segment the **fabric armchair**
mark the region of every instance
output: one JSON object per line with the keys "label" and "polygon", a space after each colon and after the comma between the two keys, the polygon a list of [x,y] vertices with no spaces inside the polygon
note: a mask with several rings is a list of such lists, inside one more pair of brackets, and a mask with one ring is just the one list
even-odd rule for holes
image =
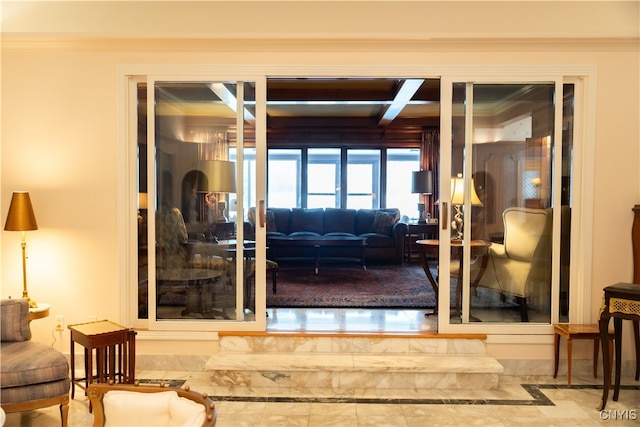
{"label": "fabric armchair", "polygon": [[548,310],[550,298],[551,278],[552,209],[513,208],[508,208],[503,212],[504,234],[504,243],[493,243],[489,249],[489,263],[477,286],[493,289],[507,296],[514,296],[520,305],[521,321],[528,321],[527,304],[534,304],[540,308]]}
{"label": "fabric armchair", "polygon": [[55,405],[60,405],[61,423],[63,427],[67,425],[70,383],[69,376],[69,364],[63,354],[47,345],[31,341],[31,333],[29,325],[29,306],[27,301],[22,299],[3,299],[1,303],[0,314],[1,341],[0,348],[0,400],[2,409],[7,413],[18,412],[48,407]]}

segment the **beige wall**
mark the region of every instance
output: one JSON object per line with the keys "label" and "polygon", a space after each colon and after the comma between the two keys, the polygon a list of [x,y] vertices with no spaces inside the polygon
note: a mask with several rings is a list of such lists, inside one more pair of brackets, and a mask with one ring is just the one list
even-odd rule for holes
{"label": "beige wall", "polygon": [[[65,4],[23,2],[2,4],[1,213],[4,221],[12,190],[30,190],[40,230],[28,233],[29,291],[34,299],[52,304],[51,316],[33,323],[35,338],[50,343],[56,314],[64,314],[66,324],[86,321],[88,317],[121,319],[117,222],[117,173],[122,167],[117,151],[118,132],[117,67],[124,64],[213,64],[425,65],[538,64],[561,65],[594,65],[597,70],[597,111],[595,129],[594,187],[585,189],[593,198],[593,265],[580,266],[590,274],[591,311],[595,319],[604,285],[632,279],[630,231],[633,205],[640,202],[638,2],[604,3],[551,3],[562,19],[540,9],[542,3],[471,2],[454,10],[442,2],[354,2],[344,6],[331,2],[258,2],[241,6],[264,9],[258,16],[240,12],[240,6],[217,2],[177,7],[169,2],[144,11],[146,1],[120,14],[116,9],[129,6],[123,2],[111,2],[108,10],[92,13],[90,4],[74,2],[74,9]],[[18,232],[1,232],[1,297],[20,297],[22,278]],[[520,345],[495,345],[489,347],[499,358],[552,358],[548,343],[523,353]],[[162,343],[155,342],[139,348],[140,354],[170,351]],[[68,352],[68,333],[56,335],[55,346]],[[202,352],[200,344],[180,343],[181,353]],[[156,10],[153,19],[126,19],[133,13],[141,14]],[[36,16],[41,7],[47,8],[47,19]],[[236,37],[232,40],[208,39],[212,35]],[[153,24],[176,25],[170,32]],[[320,27],[310,16],[325,16]],[[202,20],[204,6],[213,18]],[[630,345],[625,345],[625,358],[630,358]],[[534,20],[521,20],[522,16],[540,16]],[[588,348],[577,348],[588,359]],[[235,17],[242,17],[243,26],[236,25]],[[257,34],[271,38],[252,39]]]}

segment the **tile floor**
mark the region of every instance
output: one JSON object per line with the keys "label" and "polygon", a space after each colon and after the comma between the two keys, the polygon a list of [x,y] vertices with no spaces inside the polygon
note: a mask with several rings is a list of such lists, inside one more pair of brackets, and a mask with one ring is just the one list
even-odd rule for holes
{"label": "tile floor", "polygon": [[[495,390],[433,390],[427,394],[409,390],[396,390],[390,395],[382,396],[374,390],[359,390],[347,395],[310,394],[291,392],[284,395],[269,389],[224,388],[214,386],[207,372],[155,371],[137,371],[137,379],[181,379],[194,390],[208,393],[215,401],[218,412],[217,427],[268,426],[404,426],[595,426],[599,425],[640,426],[640,384],[631,377],[624,377],[618,402],[611,401],[611,391],[606,413],[597,410],[602,392],[600,379],[594,379],[589,376],[572,376],[572,388],[566,387],[566,375],[555,379],[548,376],[501,376],[499,388]],[[435,317],[424,317],[424,310],[310,310],[270,309],[268,330],[273,331],[294,331],[375,332],[397,333],[410,332],[435,333]],[[49,427],[59,425],[59,412],[57,406],[45,409],[7,415],[6,426],[35,427]],[[91,427],[94,419],[89,412],[87,399],[79,389],[76,398],[70,404],[69,427]]]}

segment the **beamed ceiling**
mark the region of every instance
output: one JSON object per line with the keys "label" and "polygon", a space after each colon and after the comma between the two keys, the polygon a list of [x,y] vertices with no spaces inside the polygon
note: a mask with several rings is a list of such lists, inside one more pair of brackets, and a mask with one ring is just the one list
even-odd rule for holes
{"label": "beamed ceiling", "polygon": [[[359,139],[365,141],[388,139],[415,141],[424,127],[438,127],[440,119],[440,80],[407,78],[269,78],[267,82],[267,128],[269,144],[284,145],[302,141],[312,142],[321,139],[332,141],[340,140],[350,143]],[[235,109],[236,83],[185,82],[161,82],[156,93],[157,113],[162,116],[180,116],[184,126],[225,126],[231,133],[235,133]],[[536,91],[533,85],[499,85],[477,86],[474,91],[474,110],[480,119],[484,117],[503,122],[531,109],[531,102],[547,91]],[[245,118],[250,125],[255,116],[255,87],[250,82],[244,85]],[[146,100],[146,88],[141,86],[139,93],[140,101]],[[454,98],[464,98],[464,90],[454,90]],[[453,99],[461,109],[463,99]],[[139,105],[144,109],[145,103]]]}

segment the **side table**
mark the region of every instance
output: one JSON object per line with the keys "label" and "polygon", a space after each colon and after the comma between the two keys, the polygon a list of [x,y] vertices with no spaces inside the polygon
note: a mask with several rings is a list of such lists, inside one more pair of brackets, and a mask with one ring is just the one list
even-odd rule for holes
{"label": "side table", "polygon": [[[568,387],[571,388],[572,360],[572,341],[575,339],[588,339],[593,340],[593,372],[594,378],[597,378],[597,371],[600,335],[598,325],[594,324],[581,324],[557,323],[553,325],[554,329],[554,373],[553,378],[557,377],[559,362],[559,357],[560,337],[564,337],[567,342],[567,369]],[[608,346],[610,351],[612,351],[614,338],[613,334],[609,332]],[[602,373],[605,375],[611,371],[610,367]]]}
{"label": "side table", "polygon": [[635,379],[639,380],[640,366],[640,344],[639,333],[640,311],[640,284],[618,283],[604,288],[604,301],[600,311],[599,328],[602,346],[603,356],[604,382],[600,410],[604,410],[607,402],[609,390],[611,386],[610,363],[610,357],[608,345],[603,344],[607,341],[609,319],[614,317],[615,353],[616,367],[613,400],[617,402],[620,388],[621,360],[621,353],[622,319],[633,320],[636,356],[636,368]]}
{"label": "side table", "polygon": [[439,228],[438,224],[420,223],[408,223],[407,233],[405,236],[405,260],[410,264],[416,257],[420,262],[420,246],[416,243],[417,240],[430,239],[437,239],[439,232]]}
{"label": "side table", "polygon": [[44,303],[37,303],[37,306],[29,308],[29,321],[48,317],[50,313],[50,309],[51,305]]}
{"label": "side table", "polygon": [[[135,337],[136,333],[133,329],[127,328],[107,320],[70,325],[68,327],[71,332],[71,351],[70,355],[71,371],[71,398],[74,398],[75,384],[86,390],[89,384],[93,382],[94,378],[100,383],[118,379],[123,383],[133,383],[135,379]],[[75,342],[84,347],[84,360],[85,378],[75,379],[75,356],[74,347]],[[95,349],[95,374],[93,364]]]}

